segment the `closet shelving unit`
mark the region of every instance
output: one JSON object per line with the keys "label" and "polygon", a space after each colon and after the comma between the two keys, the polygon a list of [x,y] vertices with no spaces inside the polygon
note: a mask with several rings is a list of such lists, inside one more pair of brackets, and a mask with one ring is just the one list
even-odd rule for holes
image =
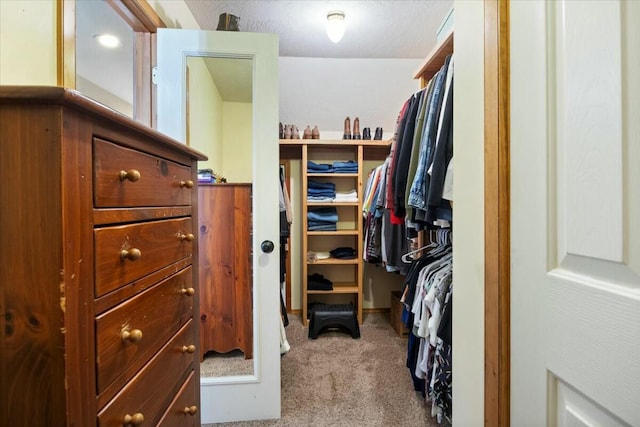
{"label": "closet shelving unit", "polygon": [[[305,327],[308,323],[307,316],[309,304],[313,302],[344,302],[345,296],[349,296],[356,309],[358,320],[362,324],[363,294],[363,216],[362,218],[364,160],[383,160],[389,153],[389,141],[351,140],[297,140],[280,140],[280,158],[301,159],[301,217],[302,233],[301,244],[302,266],[301,270],[302,320]],[[357,194],[357,202],[307,202],[308,179],[334,183],[337,191],[348,191],[355,188]],[[316,207],[336,207],[339,219],[336,231],[308,231],[307,212]],[[358,173],[317,173],[308,171],[307,164],[309,160],[318,163],[330,164],[334,161],[354,160],[358,166]],[[358,256],[354,259],[339,259],[333,258],[311,261],[307,257],[308,251],[325,252],[343,246],[355,248]],[[318,272],[333,282],[333,291],[309,290],[307,285],[308,275]]]}

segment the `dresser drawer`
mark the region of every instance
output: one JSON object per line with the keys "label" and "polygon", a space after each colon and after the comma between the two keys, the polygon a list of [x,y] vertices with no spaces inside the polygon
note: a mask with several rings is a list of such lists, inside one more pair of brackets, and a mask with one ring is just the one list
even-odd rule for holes
{"label": "dresser drawer", "polygon": [[183,347],[193,342],[193,324],[191,320],[158,353],[103,409],[99,411],[97,419],[99,427],[123,427],[127,416],[134,417],[144,417],[144,426],[155,426],[166,411],[188,374],[188,370],[193,369],[193,363],[197,363],[195,359],[195,353],[183,352]]}
{"label": "dresser drawer", "polygon": [[197,405],[197,399],[196,392],[198,385],[196,381],[195,372],[193,372],[185,382],[179,392],[158,424],[158,427],[193,427],[200,426],[199,422],[200,418],[199,413],[200,409]]}
{"label": "dresser drawer", "polygon": [[[132,374],[142,367],[169,339],[176,331],[192,317],[193,305],[192,268],[188,267],[96,318],[97,391],[99,395],[115,380],[122,376],[120,383],[127,381]],[[196,345],[195,341],[191,339],[187,345]]]}
{"label": "dresser drawer", "polygon": [[95,296],[99,297],[132,281],[188,256],[192,255],[192,245],[196,244],[192,230],[192,221],[191,217],[99,228],[94,230],[96,276],[95,281]]}
{"label": "dresser drawer", "polygon": [[93,169],[94,173],[94,206],[99,208],[114,207],[128,207],[190,205],[192,194],[195,188],[192,178],[191,168],[165,159],[120,146],[94,137]]}

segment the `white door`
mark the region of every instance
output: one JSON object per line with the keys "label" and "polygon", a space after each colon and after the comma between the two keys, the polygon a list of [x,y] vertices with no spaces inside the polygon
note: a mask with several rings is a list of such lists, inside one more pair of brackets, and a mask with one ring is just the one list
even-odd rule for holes
{"label": "white door", "polygon": [[[235,129],[236,135],[243,133],[242,126],[252,127],[252,153],[246,153],[248,162],[252,161],[253,249],[253,350],[254,356],[253,373],[249,375],[211,377],[201,378],[201,423],[280,418],[280,351],[279,260],[278,256],[279,228],[278,191],[279,187],[278,112],[278,38],[272,34],[159,29],[157,39],[158,62],[157,81],[157,96],[158,130],[181,141],[187,141],[187,62],[193,58],[204,57],[243,59],[251,61],[252,91],[252,118]],[[215,152],[207,153],[208,157],[222,155],[234,158],[234,165],[241,167],[242,159],[228,146]],[[266,254],[261,249],[262,241],[272,241],[277,249]],[[221,123],[220,119],[211,118],[211,123]],[[221,93],[226,87],[217,88]],[[233,78],[228,84],[234,85]]]}
{"label": "white door", "polygon": [[511,426],[640,426],[640,2],[612,0],[598,1],[514,1],[510,2],[511,106],[511,348]]}

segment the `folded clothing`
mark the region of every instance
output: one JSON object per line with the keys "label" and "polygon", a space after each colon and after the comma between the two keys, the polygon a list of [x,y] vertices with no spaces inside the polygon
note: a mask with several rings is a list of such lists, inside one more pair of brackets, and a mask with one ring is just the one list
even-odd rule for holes
{"label": "folded clothing", "polygon": [[314,196],[310,195],[307,197],[307,201],[312,202],[333,202],[335,198],[334,197],[326,196]]}
{"label": "folded clothing", "polygon": [[348,161],[335,161],[332,166],[335,172],[340,173],[358,173],[358,163],[352,160]]}
{"label": "folded clothing", "polygon": [[307,161],[307,166],[308,172],[324,173],[328,173],[333,172],[333,168],[332,165],[326,164],[321,164],[315,163],[311,161]]}
{"label": "folded clothing", "polygon": [[323,189],[335,191],[335,183],[329,182],[322,182],[310,179],[308,179],[308,189]]}
{"label": "folded clothing", "polygon": [[349,247],[339,247],[329,251],[329,253],[333,258],[342,259],[352,259],[356,258],[357,254],[357,253],[356,249]]}
{"label": "folded clothing", "polygon": [[351,202],[357,202],[358,200],[357,191],[355,189],[345,192],[336,192],[335,195],[334,200],[336,201]]}
{"label": "folded clothing", "polygon": [[333,290],[332,282],[328,279],[326,279],[323,275],[316,273],[308,276],[307,287],[308,290],[317,290],[328,291]]}
{"label": "folded clothing", "polygon": [[308,224],[308,231],[336,231],[337,229],[336,223],[331,222],[313,221],[309,221]]}
{"label": "folded clothing", "polygon": [[330,253],[328,252],[320,252],[308,251],[307,256],[307,261],[310,262],[315,262],[319,260],[328,259],[331,257]]}
{"label": "folded clothing", "polygon": [[308,211],[307,216],[308,221],[317,221],[337,223],[338,219],[337,209],[334,207],[322,207],[320,208],[315,208]]}

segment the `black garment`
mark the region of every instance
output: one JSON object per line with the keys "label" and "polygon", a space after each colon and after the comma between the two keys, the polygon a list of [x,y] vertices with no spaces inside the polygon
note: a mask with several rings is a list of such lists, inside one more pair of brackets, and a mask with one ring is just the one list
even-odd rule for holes
{"label": "black garment", "polygon": [[432,170],[427,196],[427,204],[431,210],[427,220],[434,220],[439,218],[431,218],[436,216],[435,209],[439,207],[442,201],[443,187],[448,165],[453,155],[453,82],[452,80],[445,104],[442,120],[442,125],[433,161]]}
{"label": "black garment", "polygon": [[448,299],[446,300],[437,334],[437,336],[450,346],[452,345],[452,300],[453,294],[450,294]]}
{"label": "black garment", "polygon": [[427,253],[423,255],[417,259],[413,261],[408,271],[405,276],[404,284],[407,288],[407,291],[405,295],[405,304],[411,307],[413,304],[414,299],[419,275],[420,271],[427,265],[430,264],[438,259],[438,256],[433,256]]}
{"label": "black garment", "polygon": [[[414,386],[414,390],[420,392],[424,398],[426,395],[425,380],[417,377],[415,374],[415,369],[417,365],[420,345],[420,338],[414,335],[410,329],[407,346],[407,358],[406,365],[409,370]],[[411,314],[408,319],[409,321],[408,328],[411,328],[413,323],[413,314]]]}
{"label": "black garment", "polygon": [[[388,178],[391,182],[387,184],[393,192],[395,189],[395,182],[398,171],[397,167],[398,165],[399,154],[402,148],[404,138],[404,134],[411,110],[416,102],[416,96],[412,95],[408,102],[407,108],[399,118],[396,130],[395,137],[394,146],[388,171]],[[392,201],[395,206],[395,196]]]}
{"label": "black garment", "polygon": [[289,325],[288,315],[287,312],[285,303],[281,292],[280,295],[281,315],[283,319],[283,324],[285,327]]}
{"label": "black garment", "polygon": [[324,277],[323,275],[317,273],[311,274],[313,275],[308,276],[307,287],[308,290],[317,290],[326,291],[333,290],[332,282]]}
{"label": "black garment", "polygon": [[417,95],[413,95],[412,99],[404,126],[405,128],[402,133],[402,141],[395,153],[397,159],[394,171],[394,178],[392,179],[393,191],[393,205],[394,215],[398,217],[405,217],[405,199],[409,165],[412,152],[416,117],[418,113],[421,98],[423,93]]}
{"label": "black garment", "polygon": [[357,253],[356,249],[349,247],[339,247],[329,251],[330,255],[334,258],[341,259],[352,259],[356,258],[357,254]]}

